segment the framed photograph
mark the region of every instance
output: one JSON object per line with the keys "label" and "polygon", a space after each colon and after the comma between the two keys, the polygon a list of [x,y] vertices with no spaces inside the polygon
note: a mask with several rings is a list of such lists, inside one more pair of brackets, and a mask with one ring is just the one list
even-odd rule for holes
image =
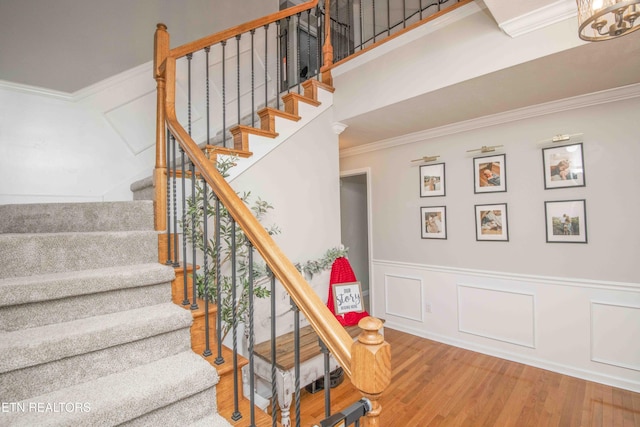
{"label": "framed photograph", "polygon": [[474,193],[506,192],[506,154],[497,155],[473,158],[474,170]]}
{"label": "framed photograph", "polygon": [[542,148],[543,157],[544,179],[545,189],[549,189],[585,186],[584,164],[582,143],[546,148]]}
{"label": "framed photograph", "polygon": [[440,164],[421,165],[419,170],[420,174],[420,197],[445,196],[445,163],[438,163]]}
{"label": "framed photograph", "polygon": [[422,238],[425,239],[447,239],[446,228],[446,206],[437,206],[435,207],[421,207],[421,216]]}
{"label": "framed photograph", "polygon": [[508,241],[508,232],[507,203],[501,204],[493,204],[475,205],[476,237],[476,241]]}
{"label": "framed photograph", "polygon": [[582,199],[580,200],[556,201],[549,201],[545,202],[546,243],[587,243],[586,208],[586,201]]}
{"label": "framed photograph", "polygon": [[361,282],[350,282],[348,283],[341,283],[332,285],[335,313],[340,315],[351,312],[361,312],[364,310],[363,306],[361,286]]}

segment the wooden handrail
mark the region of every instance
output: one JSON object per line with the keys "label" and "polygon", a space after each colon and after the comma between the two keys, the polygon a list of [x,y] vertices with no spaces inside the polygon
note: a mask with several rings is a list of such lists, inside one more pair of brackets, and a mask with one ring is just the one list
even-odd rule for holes
{"label": "wooden handrail", "polygon": [[351,376],[351,354],[352,338],[329,311],[318,295],[314,292],[290,260],[285,256],[264,227],[254,216],[251,211],[202,152],[177,119],[175,108],[175,85],[176,57],[169,56],[164,67],[166,81],[175,83],[167,85],[165,108],[166,123],[172,133],[203,178],[211,187],[229,213],[240,226],[248,239],[270,268],[274,275],[282,284],[298,307],[303,311],[310,323],[348,375]]}
{"label": "wooden handrail", "polygon": [[222,41],[230,39],[236,36],[278,21],[310,9],[317,6],[319,0],[312,0],[307,2],[254,20],[228,29],[183,45],[172,49],[169,54],[175,58],[179,58],[213,45]]}

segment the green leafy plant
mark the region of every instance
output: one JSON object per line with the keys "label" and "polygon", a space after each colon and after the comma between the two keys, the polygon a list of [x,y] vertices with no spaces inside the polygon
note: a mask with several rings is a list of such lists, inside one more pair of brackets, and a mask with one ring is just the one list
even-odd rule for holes
{"label": "green leafy plant", "polygon": [[[195,186],[195,197],[187,197],[187,212],[182,221],[183,232],[187,240],[198,248],[206,259],[207,271],[202,267],[196,274],[195,278],[198,298],[207,298],[211,301],[217,301],[217,273],[219,277],[221,303],[218,309],[221,313],[222,323],[221,333],[223,340],[234,325],[234,317],[236,324],[245,323],[248,315],[249,301],[249,250],[248,240],[240,227],[234,225],[231,217],[222,203],[216,213],[215,196],[211,190],[206,192],[207,239],[204,235],[205,197],[204,185],[199,179]],[[309,279],[323,270],[330,268],[336,258],[347,256],[348,248],[334,248],[328,250],[321,259],[293,264]],[[269,286],[270,274],[266,265],[257,259],[253,262],[254,289],[254,298],[265,298],[270,296]],[[258,221],[262,222],[274,206],[260,198],[254,198],[250,192],[237,193],[242,201],[249,206]],[[223,177],[227,177],[229,169],[235,165],[235,158],[225,156],[215,164]],[[280,234],[280,230],[275,224],[265,228],[270,235]],[[233,250],[235,246],[235,283],[233,279]],[[215,225],[217,220],[219,214],[219,230]],[[220,269],[216,269],[218,257]],[[219,240],[220,244],[219,249],[215,243]]]}

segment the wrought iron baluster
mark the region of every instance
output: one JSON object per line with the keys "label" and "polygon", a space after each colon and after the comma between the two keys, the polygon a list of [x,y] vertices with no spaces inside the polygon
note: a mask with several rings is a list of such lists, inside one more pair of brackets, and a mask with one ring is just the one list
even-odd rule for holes
{"label": "wrought iron baluster", "polygon": [[289,56],[290,58],[289,52],[290,50],[289,33],[291,17],[286,17],[285,40],[285,49],[286,47],[285,56],[285,60],[283,68],[284,74],[284,81],[286,85],[286,90],[289,94],[291,85],[289,78],[289,66],[290,68],[289,61]]}
{"label": "wrought iron baluster", "polygon": [[182,250],[183,258],[182,262],[183,274],[183,298],[182,305],[186,306],[190,304],[188,296],[187,250],[187,241],[185,233],[185,226],[187,219],[186,196],[186,173],[185,154],[184,150],[180,145],[181,157],[181,167],[182,175],[181,173],[182,205],[182,229],[183,233],[182,240]]}
{"label": "wrought iron baluster", "polygon": [[221,235],[221,216],[220,201],[216,195],[215,200],[215,252],[215,275],[216,297],[216,303],[218,308],[216,318],[217,344],[217,356],[215,362],[218,365],[222,365],[225,361],[222,355],[222,311],[220,308],[222,307],[221,282]]}
{"label": "wrought iron baluster", "polygon": [[305,76],[304,76],[306,80],[311,74],[312,70],[311,69],[311,38],[310,25],[311,9],[308,9],[307,12],[307,72]]}
{"label": "wrought iron baluster", "polygon": [[209,281],[208,258],[208,190],[208,185],[205,179],[202,179],[203,191],[203,245],[204,249],[203,260],[204,297],[204,306],[205,336],[205,349],[202,356],[206,357],[211,356],[210,343],[209,316]]}
{"label": "wrought iron baluster", "polygon": [[210,46],[204,48],[205,52],[205,68],[206,90],[206,144],[210,144],[210,95],[209,72],[209,60]]}
{"label": "wrought iron baluster", "polygon": [[372,7],[373,15],[372,13],[373,31],[373,41],[375,44],[376,40],[376,23],[375,4],[375,0],[372,0]]}
{"label": "wrought iron baluster", "polygon": [[317,5],[315,11],[316,33],[316,63],[317,69],[315,70],[315,74],[319,80],[319,71],[322,61],[322,45],[324,39],[322,35],[321,14],[319,5]]}
{"label": "wrought iron baluster", "polygon": [[276,48],[277,52],[276,71],[276,109],[280,109],[281,78],[282,69],[281,62],[282,64],[281,30],[281,22],[280,20],[276,22]]}
{"label": "wrought iron baluster", "polygon": [[226,40],[221,41],[222,49],[222,57],[221,61],[222,75],[222,127],[223,139],[222,146],[225,147],[227,146],[226,142],[227,138],[226,123],[226,60],[225,56],[226,46]]}
{"label": "wrought iron baluster", "polygon": [[301,62],[300,39],[301,39],[300,34],[300,21],[301,13],[296,13],[297,23],[295,24],[296,32],[296,52],[297,50],[296,59],[296,69],[297,89],[298,94],[302,91],[300,89],[301,77],[301,65],[300,60]]}
{"label": "wrought iron baluster", "polygon": [[300,427],[300,355],[300,314],[299,309],[291,298],[291,304],[294,315],[294,373],[295,377],[294,386],[295,405],[296,423],[296,427]]}
{"label": "wrought iron baluster", "polygon": [[352,28],[353,18],[353,0],[347,0],[347,17],[348,39],[348,53],[349,55],[354,53],[354,45],[352,32],[353,26]]}
{"label": "wrought iron baluster", "polygon": [[192,132],[192,112],[191,89],[191,63],[193,55],[190,53],[186,55],[188,67],[188,105],[187,103],[188,109],[188,132],[190,136]]}
{"label": "wrought iron baluster", "polygon": [[250,51],[251,61],[251,126],[255,128],[255,80],[254,57],[254,43],[255,29],[250,30],[251,40],[251,47]]}
{"label": "wrought iron baluster", "polygon": [[170,186],[171,168],[170,155],[171,139],[173,136],[167,128],[166,148],[166,154],[165,158],[167,159],[166,163],[166,204],[167,226],[167,259],[164,265],[173,265],[171,247],[171,190]]}
{"label": "wrought iron baluster", "polygon": [[264,77],[265,97],[264,108],[268,107],[268,50],[268,34],[269,24],[266,24],[264,27],[265,50],[264,71],[265,69]]}
{"label": "wrought iron baluster", "polygon": [[387,36],[390,36],[391,26],[391,21],[390,16],[391,12],[390,5],[390,0],[387,0]]}
{"label": "wrought iron baluster", "polygon": [[403,0],[403,28],[406,28],[406,0]]}
{"label": "wrought iron baluster", "polygon": [[364,47],[363,31],[364,23],[364,19],[363,4],[364,0],[361,0],[359,4],[359,8],[360,26],[359,30],[360,36],[360,49],[361,51]]}
{"label": "wrought iron baluster", "polygon": [[240,79],[241,75],[240,70],[240,46],[241,34],[235,35],[236,43],[236,66],[237,74],[236,72],[237,82],[237,124],[240,125],[241,123],[241,98],[240,100],[241,92],[241,83]]}
{"label": "wrought iron baluster", "polygon": [[238,372],[237,328],[237,274],[236,264],[237,260],[236,251],[236,224],[234,219],[230,217],[231,229],[231,271],[232,279],[232,322],[233,360],[234,386],[233,390],[234,400],[234,411],[231,417],[234,422],[242,418],[239,408]]}
{"label": "wrought iron baluster", "polygon": [[249,270],[248,275],[248,326],[249,330],[248,337],[249,341],[248,345],[249,363],[250,416],[250,427],[255,427],[255,390],[254,377],[255,373],[254,358],[254,292],[253,250],[253,245],[247,238],[248,262],[248,266]]}
{"label": "wrought iron baluster", "polygon": [[420,20],[424,19],[423,18],[423,9],[422,0],[419,0],[419,12]]}
{"label": "wrought iron baluster", "polygon": [[196,244],[197,240],[196,233],[196,211],[197,207],[196,188],[196,175],[195,164],[191,161],[190,167],[192,187],[191,202],[192,202],[191,229],[192,234],[191,238],[192,250],[192,261],[193,265],[192,272],[192,302],[190,308],[192,310],[198,310],[197,297],[197,277],[196,272],[197,252],[197,248]]}
{"label": "wrought iron baluster", "polygon": [[271,315],[270,330],[270,349],[271,371],[271,398],[272,420],[272,427],[276,427],[277,423],[277,419],[278,407],[277,403],[276,366],[276,310],[275,287],[275,276],[269,268],[268,272],[270,279],[270,311]]}
{"label": "wrought iron baluster", "polygon": [[177,171],[176,148],[176,142],[175,137],[171,137],[171,145],[172,159],[168,159],[168,163],[173,163],[173,172],[171,177],[172,185],[172,193],[173,215],[173,246],[170,241],[168,243],[171,248],[169,251],[172,255],[173,260],[171,265],[178,268],[179,264],[177,254],[178,241],[177,222]]}

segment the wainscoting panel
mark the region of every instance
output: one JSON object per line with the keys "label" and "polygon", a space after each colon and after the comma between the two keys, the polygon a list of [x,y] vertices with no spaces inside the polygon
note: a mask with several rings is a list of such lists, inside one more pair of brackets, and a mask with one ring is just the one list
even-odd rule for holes
{"label": "wainscoting panel", "polygon": [[413,277],[389,274],[386,274],[384,283],[385,305],[385,314],[399,317],[419,322],[423,322],[423,316],[422,303],[423,299],[422,290],[422,279]]}
{"label": "wainscoting panel", "polygon": [[[105,113],[106,118],[127,145],[133,154],[138,154],[151,146],[155,145],[155,114],[148,114],[156,109],[156,93],[153,91],[119,106]],[[132,117],[136,117],[136,121],[131,120]]]}
{"label": "wainscoting panel", "polygon": [[640,371],[640,336],[638,336],[638,325],[640,325],[640,307],[628,306],[591,301],[591,360],[633,370]]}
{"label": "wainscoting panel", "polygon": [[526,347],[535,348],[535,303],[533,294],[519,293],[495,289],[463,285],[458,285],[458,321],[459,331]]}

